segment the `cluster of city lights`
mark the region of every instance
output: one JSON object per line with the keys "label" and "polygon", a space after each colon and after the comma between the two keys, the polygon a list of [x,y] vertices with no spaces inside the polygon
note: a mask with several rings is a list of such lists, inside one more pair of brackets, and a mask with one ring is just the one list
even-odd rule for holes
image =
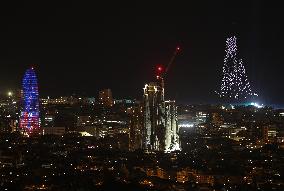
{"label": "cluster of city lights", "polygon": [[249,105],[253,106],[257,108],[263,108],[264,106],[262,103],[261,105],[255,102],[251,102]]}
{"label": "cluster of city lights", "polygon": [[221,97],[239,99],[247,98],[253,96],[259,96],[255,93],[253,93],[249,82],[246,73],[245,68],[243,64],[242,59],[237,59],[237,47],[236,42],[237,38],[235,36],[227,38],[226,43],[226,51],[225,49],[226,54],[224,59],[223,72],[223,78],[221,84],[221,88],[219,92],[217,90],[216,93]]}

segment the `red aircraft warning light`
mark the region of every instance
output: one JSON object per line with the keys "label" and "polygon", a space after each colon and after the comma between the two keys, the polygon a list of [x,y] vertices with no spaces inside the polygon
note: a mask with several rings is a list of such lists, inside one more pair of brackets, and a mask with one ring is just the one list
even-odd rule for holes
{"label": "red aircraft warning light", "polygon": [[161,76],[163,75],[161,74],[165,71],[164,70],[163,66],[159,65],[157,67],[157,76],[156,76],[158,80]]}
{"label": "red aircraft warning light", "polygon": [[157,73],[160,74],[164,72],[164,67],[161,65],[159,65],[155,68],[157,69]]}

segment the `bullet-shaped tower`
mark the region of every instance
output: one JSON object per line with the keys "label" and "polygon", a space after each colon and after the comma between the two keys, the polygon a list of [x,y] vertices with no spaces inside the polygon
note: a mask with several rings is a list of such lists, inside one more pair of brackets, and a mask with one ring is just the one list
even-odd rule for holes
{"label": "bullet-shaped tower", "polygon": [[20,118],[20,129],[24,134],[29,136],[33,135],[37,135],[39,132],[39,100],[38,85],[37,78],[35,73],[34,68],[30,68],[28,69],[27,69],[24,75],[22,82],[22,108]]}

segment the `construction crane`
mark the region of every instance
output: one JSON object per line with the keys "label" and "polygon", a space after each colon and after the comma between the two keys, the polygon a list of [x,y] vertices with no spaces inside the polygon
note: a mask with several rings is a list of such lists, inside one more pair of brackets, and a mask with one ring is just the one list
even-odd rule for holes
{"label": "construction crane", "polygon": [[170,60],[165,69],[164,71],[164,68],[162,66],[158,66],[157,69],[157,79],[161,78],[164,79],[171,66],[172,65],[174,60],[175,60],[176,56],[180,51],[180,47],[179,46],[177,47],[176,48]]}
{"label": "construction crane", "polygon": [[144,103],[143,112],[144,116],[145,138],[145,147],[151,150],[155,150],[164,151],[170,149],[172,144],[177,138],[177,127],[175,122],[176,120],[176,109],[174,101],[169,100],[165,101],[164,91],[164,80],[178,53],[179,53],[180,49],[178,46],[174,51],[174,52],[167,65],[162,66],[158,65],[156,69],[157,74],[155,82],[151,82],[150,85],[146,84],[144,90],[144,98],[143,105]]}
{"label": "construction crane", "polygon": [[[160,80],[162,90],[164,90],[164,80],[169,70],[175,59],[177,55],[180,51],[180,47],[178,46],[177,46],[170,60],[165,69],[164,70],[163,66],[159,65],[157,68],[157,77],[156,75],[157,80]],[[164,101],[164,92],[161,94],[163,95],[162,98]]]}

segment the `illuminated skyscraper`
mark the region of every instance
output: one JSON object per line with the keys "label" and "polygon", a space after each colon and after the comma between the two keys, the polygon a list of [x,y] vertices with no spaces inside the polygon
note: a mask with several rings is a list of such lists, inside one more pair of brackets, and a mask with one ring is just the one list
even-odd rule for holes
{"label": "illuminated skyscraper", "polygon": [[35,72],[33,68],[28,68],[30,69],[27,69],[24,75],[22,83],[22,104],[23,102],[22,109],[20,119],[20,128],[23,132],[25,134],[29,136],[31,135],[35,135],[39,133],[39,98],[38,87],[37,78]]}

